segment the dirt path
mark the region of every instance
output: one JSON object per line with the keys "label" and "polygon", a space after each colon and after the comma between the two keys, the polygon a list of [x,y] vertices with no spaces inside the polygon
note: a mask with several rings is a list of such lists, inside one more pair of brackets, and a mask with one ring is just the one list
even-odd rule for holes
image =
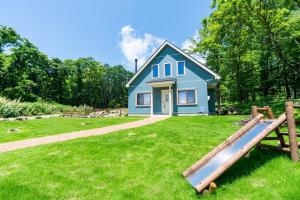
{"label": "dirt path", "polygon": [[35,138],[16,141],[12,142],[2,143],[0,145],[0,153],[24,148],[37,146],[40,145],[53,143],[65,141],[80,138],[99,135],[102,135],[117,131],[122,130],[139,127],[151,124],[168,118],[170,116],[153,116],[155,117],[150,117],[145,119],[131,122],[122,124],[109,126],[100,128],[93,129],[80,131],[49,136]]}

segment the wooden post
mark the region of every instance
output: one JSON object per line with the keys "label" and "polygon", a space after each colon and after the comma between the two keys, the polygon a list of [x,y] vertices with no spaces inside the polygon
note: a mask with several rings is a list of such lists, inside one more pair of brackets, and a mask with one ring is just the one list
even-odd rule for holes
{"label": "wooden post", "polygon": [[251,106],[251,112],[252,118],[254,118],[258,115],[257,106]]}
{"label": "wooden post", "polygon": [[289,139],[291,156],[292,160],[296,162],[299,161],[298,146],[297,142],[296,127],[295,123],[294,114],[293,103],[291,102],[287,102],[285,103],[286,109],[286,113],[288,128]]}

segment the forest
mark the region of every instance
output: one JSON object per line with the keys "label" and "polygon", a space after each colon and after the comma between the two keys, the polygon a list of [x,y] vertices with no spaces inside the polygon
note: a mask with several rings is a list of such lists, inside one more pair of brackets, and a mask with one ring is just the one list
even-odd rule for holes
{"label": "forest", "polygon": [[288,99],[300,97],[300,0],[213,0],[211,6],[213,10],[212,14],[208,17],[202,20],[202,26],[196,38],[193,39],[194,48],[192,52],[201,55],[207,60],[207,65],[220,74],[222,78],[218,95],[221,102],[225,102],[242,104],[248,102],[262,101],[266,102],[276,99]]}
{"label": "forest", "polygon": [[[213,0],[211,5],[212,11],[211,15],[203,19],[197,37],[192,40],[194,48],[190,53],[200,55],[206,59],[208,66],[222,76],[218,92],[218,104],[237,105],[243,105],[259,101],[267,102],[276,99],[284,100],[300,97],[300,0]],[[133,74],[120,65],[114,66],[101,63],[90,57],[84,58],[63,60],[56,58],[50,58],[42,52],[27,39],[23,38],[10,27],[0,26],[0,95],[9,99],[15,99],[32,102],[41,100],[55,102],[71,106],[86,105],[96,108],[101,108],[127,106],[127,90],[125,85]]]}
{"label": "forest", "polygon": [[14,29],[4,26],[0,26],[0,95],[6,98],[32,102],[43,100],[74,106],[85,105],[96,108],[117,107],[127,107],[127,90],[124,86],[133,74],[120,65],[112,66],[107,64],[103,64],[90,57],[86,58],[80,58],[76,60],[66,59],[68,60],[61,60],[57,58],[50,58],[39,50],[38,48],[25,38],[22,38]]}

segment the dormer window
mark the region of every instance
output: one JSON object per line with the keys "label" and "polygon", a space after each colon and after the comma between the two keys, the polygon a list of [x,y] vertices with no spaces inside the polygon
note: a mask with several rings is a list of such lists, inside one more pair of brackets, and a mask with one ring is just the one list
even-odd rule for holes
{"label": "dormer window", "polygon": [[185,75],[185,61],[178,61],[177,64],[177,76],[181,76]]}
{"label": "dormer window", "polygon": [[171,70],[172,71],[171,67],[171,63],[166,63],[164,66],[164,76],[167,77],[171,77],[171,72],[172,74]]}
{"label": "dormer window", "polygon": [[152,74],[153,78],[158,78],[159,76],[159,65],[157,64],[155,65],[153,65],[152,68]]}

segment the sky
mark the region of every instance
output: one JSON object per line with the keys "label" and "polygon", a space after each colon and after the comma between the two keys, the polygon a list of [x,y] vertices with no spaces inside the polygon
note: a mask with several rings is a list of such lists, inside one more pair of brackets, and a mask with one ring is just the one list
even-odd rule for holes
{"label": "sky", "polygon": [[138,64],[140,67],[143,63],[163,41],[167,40],[182,48],[186,48],[190,45],[188,38],[192,38],[201,26],[201,20],[212,12],[210,8],[210,0],[153,0],[149,1],[143,0],[28,0],[24,1],[18,0],[0,0],[1,11],[0,14],[0,25],[4,25],[12,27],[23,37],[28,39],[43,52],[50,57],[56,57],[62,59],[77,59],[83,57],[92,57],[101,62],[113,65],[121,64],[133,72],[134,66],[134,58],[138,58]]}

